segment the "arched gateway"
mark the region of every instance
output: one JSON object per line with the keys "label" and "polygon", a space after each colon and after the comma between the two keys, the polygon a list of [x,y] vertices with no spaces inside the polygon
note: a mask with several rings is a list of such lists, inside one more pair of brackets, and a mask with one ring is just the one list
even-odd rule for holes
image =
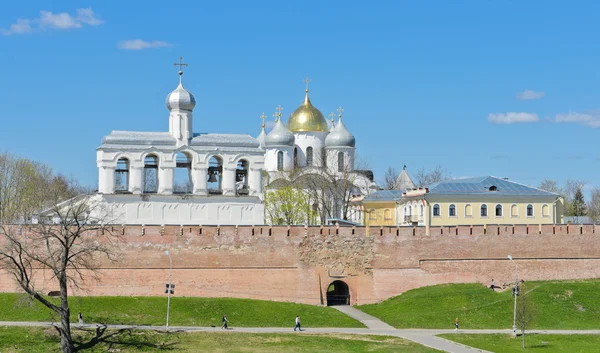
{"label": "arched gateway", "polygon": [[350,305],[350,294],[348,285],[342,281],[336,280],[329,285],[327,291],[327,306],[344,305]]}

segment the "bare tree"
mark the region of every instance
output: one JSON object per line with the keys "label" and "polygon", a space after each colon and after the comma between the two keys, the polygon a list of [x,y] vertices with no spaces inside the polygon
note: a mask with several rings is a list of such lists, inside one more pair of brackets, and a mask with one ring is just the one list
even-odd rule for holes
{"label": "bare tree", "polygon": [[591,197],[589,201],[587,206],[588,212],[588,216],[595,222],[600,222],[600,188],[595,188],[591,190]]}
{"label": "bare tree", "polygon": [[538,187],[538,189],[554,193],[561,195],[563,195],[563,190],[559,186],[556,180],[548,179],[547,178],[542,181]]}
{"label": "bare tree", "polygon": [[[61,348],[64,353],[74,352],[70,323],[69,291],[74,288],[81,289],[84,279],[88,276],[95,276],[101,254],[112,260],[116,258],[111,244],[109,223],[112,213],[92,197],[84,195],[58,203],[44,213],[40,223],[26,226],[0,225],[0,266],[10,274],[21,288],[30,296],[48,308],[60,317],[60,325],[56,326],[61,338]],[[44,288],[38,288],[37,283],[47,280],[54,285],[58,285],[60,295],[57,303],[44,296]],[[61,184],[55,183],[53,188],[48,191],[49,199],[56,201],[64,196]],[[43,278],[46,271],[52,274],[50,279]]]}
{"label": "bare tree", "polygon": [[396,188],[396,183],[399,176],[399,172],[394,168],[389,166],[384,175],[384,177],[382,183],[383,188],[387,190],[392,190]]}
{"label": "bare tree", "polygon": [[534,303],[531,299],[530,294],[531,291],[527,292],[525,290],[525,285],[523,281],[519,285],[519,296],[517,300],[517,311],[516,315],[518,327],[519,327],[521,331],[522,341],[522,348],[525,348],[525,341],[526,331],[529,326],[534,319],[536,315],[536,311]]}
{"label": "bare tree", "polygon": [[565,186],[563,190],[564,201],[564,205],[566,213],[570,216],[578,216],[574,213],[573,204],[578,190],[583,190],[586,185],[585,181],[570,179],[565,181]]}
{"label": "bare tree", "polygon": [[418,187],[425,187],[431,184],[447,180],[451,178],[451,173],[445,168],[439,165],[437,165],[434,169],[428,170],[424,168],[420,168],[417,172],[415,178],[416,176],[416,182]]}

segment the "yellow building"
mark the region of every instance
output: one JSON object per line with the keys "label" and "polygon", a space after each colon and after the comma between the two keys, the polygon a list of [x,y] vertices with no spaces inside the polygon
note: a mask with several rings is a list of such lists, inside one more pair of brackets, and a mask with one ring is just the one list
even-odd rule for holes
{"label": "yellow building", "polygon": [[488,176],[450,180],[433,184],[427,188],[406,191],[398,201],[400,225],[444,226],[465,225],[485,225],[559,224],[563,222],[564,210],[563,200],[560,195],[531,187],[505,179]]}
{"label": "yellow building", "polygon": [[402,191],[398,190],[379,190],[363,198],[361,202],[362,206],[363,224],[367,226],[397,226],[397,201],[402,195]]}

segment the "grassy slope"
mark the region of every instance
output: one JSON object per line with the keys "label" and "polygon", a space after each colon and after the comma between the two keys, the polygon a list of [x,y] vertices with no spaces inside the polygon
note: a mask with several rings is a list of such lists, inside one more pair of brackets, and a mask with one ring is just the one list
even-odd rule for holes
{"label": "grassy slope", "polygon": [[[113,344],[112,349],[123,353],[138,352],[150,353],[155,352],[174,351],[183,353],[200,352],[223,353],[227,352],[262,353],[277,353],[281,352],[302,353],[357,353],[361,352],[388,353],[431,353],[440,352],[399,338],[378,336],[318,335],[300,334],[247,334],[230,332],[226,333],[182,333],[170,334],[151,332],[129,332],[109,338],[110,342],[118,342],[122,344]],[[58,346],[58,339],[52,330],[37,328],[0,327],[0,352],[21,353],[45,353],[55,351]],[[109,345],[104,342],[91,348],[80,351],[85,353],[106,352]],[[91,336],[80,331],[75,331],[76,341],[87,342]]]}
{"label": "grassy slope", "polygon": [[[511,328],[513,320],[513,298],[510,290],[503,292],[495,292],[479,284],[454,284],[452,285],[439,285],[412,290],[378,304],[357,306],[359,309],[377,317],[398,328],[453,328],[454,319],[458,316],[461,328]],[[530,299],[536,307],[537,316],[529,328],[546,329],[600,329],[600,280],[588,280],[584,281],[560,281],[526,282],[526,291],[530,291]]]}
{"label": "grassy slope", "polygon": [[537,352],[552,353],[573,352],[583,353],[587,352],[594,353],[599,351],[600,343],[600,335],[546,335],[540,334],[530,335],[526,335],[526,348],[522,349],[522,343],[521,336],[515,339],[511,335],[499,334],[476,334],[472,335],[464,334],[446,334],[440,336],[466,345],[493,352],[500,353],[527,352]]}
{"label": "grassy slope", "polygon": [[[226,313],[231,327],[293,327],[296,314],[301,316],[303,327],[364,327],[361,323],[332,308],[300,304],[229,298],[189,298],[173,297],[171,301],[170,326],[221,326],[221,316]],[[166,318],[167,297],[71,297],[70,301],[72,321],[76,323],[78,311],[82,312],[86,322],[93,323],[152,325],[164,325]],[[3,292],[0,296],[0,321],[52,321],[56,319],[49,310],[37,302],[31,302],[26,295]]]}

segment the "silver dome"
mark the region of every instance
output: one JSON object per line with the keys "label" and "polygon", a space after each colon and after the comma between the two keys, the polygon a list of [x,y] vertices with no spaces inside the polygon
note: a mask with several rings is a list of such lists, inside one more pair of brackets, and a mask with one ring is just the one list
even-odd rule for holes
{"label": "silver dome", "polygon": [[264,146],[294,146],[295,138],[291,131],[281,122],[280,118],[276,123],[274,127],[266,136]]}
{"label": "silver dome", "polygon": [[166,99],[166,105],[169,110],[185,110],[192,111],[196,104],[196,101],[194,96],[182,86],[181,81],[177,88],[168,95]]}
{"label": "silver dome", "polygon": [[265,144],[266,133],[264,127],[265,126],[263,126],[260,133],[256,139],[257,139],[260,145],[260,148],[264,148]]}
{"label": "silver dome", "polygon": [[326,147],[355,147],[355,137],[348,131],[343,123],[342,119],[340,118],[337,124],[332,128],[330,132],[325,139],[325,143]]}

